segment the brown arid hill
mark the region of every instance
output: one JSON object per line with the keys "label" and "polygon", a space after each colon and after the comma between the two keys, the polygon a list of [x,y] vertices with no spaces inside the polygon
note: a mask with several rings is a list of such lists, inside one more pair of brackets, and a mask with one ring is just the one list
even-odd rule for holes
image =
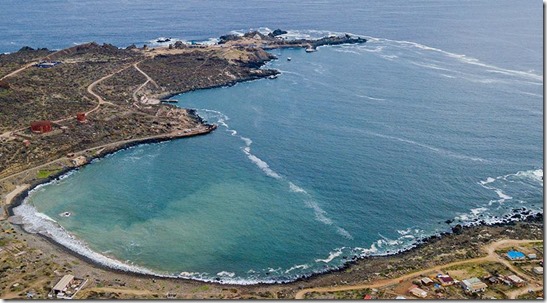
{"label": "brown arid hill", "polygon": [[[62,157],[68,154],[125,140],[165,135],[170,136],[177,132],[182,132],[204,126],[199,118],[184,109],[160,103],[160,98],[187,91],[232,84],[236,82],[261,78],[276,74],[276,71],[258,68],[274,57],[260,49],[245,49],[231,50],[215,47],[190,47],[183,49],[119,49],[111,45],[88,43],[53,53],[44,51],[31,51],[26,49],[10,55],[5,55],[1,58],[5,60],[11,56],[19,63],[13,67],[21,69],[1,79],[0,100],[0,177],[4,177]],[[52,121],[52,131],[44,134],[32,132],[29,127],[33,121]],[[34,65],[43,61],[61,63],[47,68],[42,68]],[[85,113],[85,124],[76,120],[77,113]]]}

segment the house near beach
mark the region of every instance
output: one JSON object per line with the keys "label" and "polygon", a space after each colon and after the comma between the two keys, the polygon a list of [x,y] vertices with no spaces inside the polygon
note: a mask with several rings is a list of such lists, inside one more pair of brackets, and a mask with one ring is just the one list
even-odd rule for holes
{"label": "house near beach", "polygon": [[487,286],[486,284],[476,277],[472,277],[474,278],[467,279],[462,281],[461,284],[462,287],[466,293],[470,293],[472,294],[476,293],[483,292],[486,290]]}
{"label": "house near beach", "polygon": [[408,292],[413,295],[419,298],[426,298],[427,296],[427,292],[424,290],[420,288],[416,285],[412,285],[409,289]]}
{"label": "house near beach", "polygon": [[420,280],[420,281],[422,284],[428,286],[426,285],[430,285],[434,283],[434,281],[428,277],[425,277]]}
{"label": "house near beach", "polygon": [[454,284],[455,282],[453,278],[448,275],[444,274],[438,274],[437,277],[437,279],[443,287],[449,286]]}
{"label": "house near beach", "polygon": [[76,278],[72,275],[65,275],[57,282],[48,295],[49,298],[66,299],[72,299],[77,292],[82,289],[85,284],[87,280],[79,278]]}
{"label": "house near beach", "polygon": [[511,250],[507,252],[507,258],[512,261],[520,260],[524,260],[525,258],[525,254],[519,251]]}
{"label": "house near beach", "polygon": [[516,286],[517,287],[521,287],[525,285],[525,281],[521,278],[518,276],[513,274],[506,277],[506,279],[510,281],[512,285]]}

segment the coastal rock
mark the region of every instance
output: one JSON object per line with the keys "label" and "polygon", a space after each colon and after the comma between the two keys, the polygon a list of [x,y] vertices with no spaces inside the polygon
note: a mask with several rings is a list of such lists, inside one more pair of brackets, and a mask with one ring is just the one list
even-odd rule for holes
{"label": "coastal rock", "polygon": [[28,46],[25,46],[21,48],[21,50],[20,48],[18,52],[33,51],[35,50],[33,48]]}
{"label": "coastal rock", "polygon": [[268,34],[271,37],[275,37],[281,35],[286,34],[289,32],[279,29],[277,29],[272,32]]}
{"label": "coastal rock", "polygon": [[186,47],[186,43],[185,45],[182,41],[176,41],[173,45],[173,47],[177,49],[181,49]]}
{"label": "coastal rock", "polygon": [[223,44],[229,41],[235,41],[241,39],[241,37],[237,35],[233,34],[227,34],[229,35],[224,35],[219,37],[219,41],[218,44]]}
{"label": "coastal rock", "polygon": [[460,234],[463,230],[463,226],[460,224],[458,224],[453,227],[452,228],[452,232],[456,234]]}

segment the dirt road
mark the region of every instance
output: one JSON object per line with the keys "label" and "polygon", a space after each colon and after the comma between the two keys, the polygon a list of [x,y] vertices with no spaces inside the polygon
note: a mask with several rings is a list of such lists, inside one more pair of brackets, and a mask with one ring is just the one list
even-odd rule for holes
{"label": "dirt road", "polygon": [[[322,287],[303,289],[296,293],[295,299],[304,299],[306,294],[313,292],[329,292],[340,291],[359,290],[369,288],[376,288],[385,287],[397,284],[402,280],[407,280],[414,277],[434,271],[439,271],[444,268],[463,264],[490,261],[502,263],[506,265],[507,261],[498,256],[495,251],[502,247],[504,247],[521,244],[541,242],[541,240],[516,240],[507,239],[494,242],[488,245],[484,249],[488,255],[484,257],[454,262],[429,268],[416,272],[404,275],[400,277],[386,280],[381,280],[371,284],[361,284],[330,287]],[[514,271],[531,280],[530,277],[517,270]],[[515,268],[509,263],[511,270]]]}

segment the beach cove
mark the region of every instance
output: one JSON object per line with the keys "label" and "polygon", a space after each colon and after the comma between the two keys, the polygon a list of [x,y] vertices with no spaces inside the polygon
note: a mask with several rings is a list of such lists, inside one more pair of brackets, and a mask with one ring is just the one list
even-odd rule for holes
{"label": "beach cove", "polygon": [[[541,76],[536,71],[516,69],[415,42],[349,34],[366,38],[365,45],[342,45],[269,50],[274,61],[259,53],[261,70],[242,81],[260,79],[250,82],[230,81],[203,85],[211,90],[178,89],[149,94],[170,76],[137,60],[132,70],[145,76],[134,83],[132,99],[152,108],[156,99],[169,98],[172,105],[162,115],[177,113],[181,122],[211,125],[204,136],[172,141],[176,137],[186,137],[193,126],[181,127],[170,135],[146,140],[125,136],[126,144],[103,143],[84,154],[88,163],[76,170],[51,165],[22,171],[5,190],[22,206],[10,208],[13,223],[26,223],[26,230],[43,233],[101,268],[132,272],[139,277],[172,277],[233,285],[292,282],[335,270],[334,276],[359,257],[397,255],[438,236],[461,231],[463,226],[510,224],[519,220],[541,222],[543,171],[537,138],[542,133],[535,123],[541,119]],[[127,71],[114,72],[114,76],[89,87],[103,104],[98,113],[109,119],[110,101],[117,97],[107,87]],[[346,35],[340,32],[290,31],[282,35],[290,39]],[[517,224],[519,231],[533,238],[538,223]],[[69,155],[59,161],[70,168],[78,155]],[[197,55],[197,66],[212,62]],[[34,182],[28,195],[23,186]],[[257,297],[281,293],[267,291]],[[164,131],[172,126],[159,122]],[[38,180],[32,174],[50,176]],[[25,240],[33,237],[16,232]],[[270,32],[262,29],[258,33],[266,35]]]}

